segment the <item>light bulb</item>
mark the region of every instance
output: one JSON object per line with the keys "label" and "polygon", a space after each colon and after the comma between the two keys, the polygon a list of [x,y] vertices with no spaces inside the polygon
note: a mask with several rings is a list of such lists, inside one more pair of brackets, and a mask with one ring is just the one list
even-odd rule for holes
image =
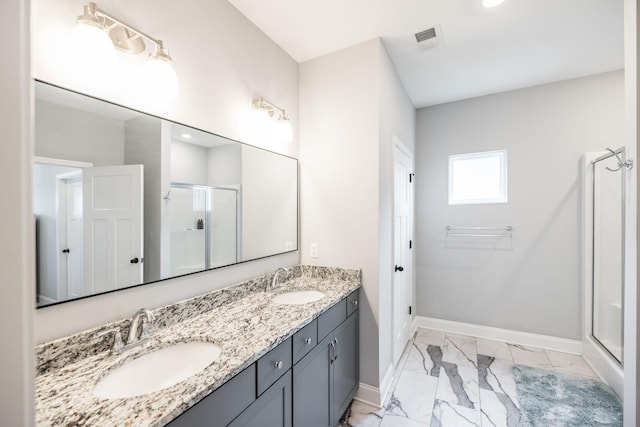
{"label": "light bulb", "polygon": [[267,112],[263,109],[248,108],[240,113],[238,117],[238,129],[241,136],[246,142],[255,143],[259,143],[264,140],[268,133],[270,122],[270,118]]}
{"label": "light bulb", "polygon": [[292,142],[293,138],[293,133],[291,124],[288,119],[278,119],[273,125],[273,142],[281,144],[288,144]]}
{"label": "light bulb", "polygon": [[131,96],[133,96],[132,103],[143,111],[162,115],[170,112],[174,106],[177,98],[178,90],[178,80],[170,61],[163,59],[152,59],[147,60],[145,64],[141,64],[137,72],[131,74]]}
{"label": "light bulb", "polygon": [[504,0],[483,0],[483,3],[482,3],[484,7],[489,8],[497,6],[502,3],[503,3]]}
{"label": "light bulb", "polygon": [[73,83],[84,88],[97,89],[109,81],[116,67],[117,60],[115,48],[106,32],[98,26],[79,23],[72,32],[66,55],[67,60],[64,65],[66,74]]}

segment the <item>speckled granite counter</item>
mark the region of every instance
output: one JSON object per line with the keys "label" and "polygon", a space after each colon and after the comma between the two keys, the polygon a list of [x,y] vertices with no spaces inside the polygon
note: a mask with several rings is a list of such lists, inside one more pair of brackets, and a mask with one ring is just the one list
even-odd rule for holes
{"label": "speckled granite counter", "polygon": [[[36,353],[38,362],[35,399],[37,425],[138,426],[160,426],[166,424],[189,408],[359,287],[361,283],[360,271],[320,267],[298,266],[290,269],[285,281],[272,294],[302,289],[315,289],[327,294],[320,301],[299,305],[277,305],[263,292],[272,275],[266,275],[223,289],[153,310],[157,319],[153,337],[142,345],[116,356],[109,355],[109,339],[97,340],[96,333],[115,326],[121,327],[126,337],[126,319],[37,346]],[[163,390],[142,396],[124,399],[101,399],[94,396],[92,390],[97,381],[114,368],[145,353],[179,342],[187,341],[210,341],[219,344],[223,349],[220,357],[207,368],[184,381]]]}

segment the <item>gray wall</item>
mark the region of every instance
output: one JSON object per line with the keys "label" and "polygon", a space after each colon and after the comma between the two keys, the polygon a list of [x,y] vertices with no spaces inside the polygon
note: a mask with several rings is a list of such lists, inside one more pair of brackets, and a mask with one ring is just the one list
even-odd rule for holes
{"label": "gray wall", "polygon": [[[582,311],[580,263],[579,159],[583,153],[624,146],[624,83],[622,70],[598,75],[421,109],[417,113],[416,188],[417,315],[580,340]],[[508,149],[508,204],[448,206],[448,155],[497,149]],[[512,244],[484,245],[478,238],[468,245],[459,240],[445,238],[446,225],[459,226],[514,226]],[[468,248],[474,243],[485,248]]]}
{"label": "gray wall", "polygon": [[125,164],[142,164],[144,168],[143,196],[144,200],[144,252],[145,256],[143,282],[158,281],[161,277],[161,251],[162,209],[159,202],[164,194],[162,194],[162,154],[161,121],[157,118],[146,116],[141,116],[124,122],[125,132]]}
{"label": "gray wall", "polygon": [[[392,363],[391,310],[391,256],[393,162],[393,135],[398,136],[410,149],[413,144],[415,111],[398,78],[381,41],[375,39],[301,64],[300,92],[301,124],[300,169],[301,191],[301,257],[304,264],[329,265],[362,269],[362,281],[360,313],[360,379],[372,394],[379,391]],[[311,258],[309,251],[312,242],[318,243],[319,258]],[[363,396],[373,400],[375,395]]]}
{"label": "gray wall", "polygon": [[95,166],[118,165],[124,163],[124,124],[122,120],[110,118],[41,100],[36,100],[35,105],[35,114],[40,118],[35,123],[35,155],[45,157],[68,160],[90,162]]}

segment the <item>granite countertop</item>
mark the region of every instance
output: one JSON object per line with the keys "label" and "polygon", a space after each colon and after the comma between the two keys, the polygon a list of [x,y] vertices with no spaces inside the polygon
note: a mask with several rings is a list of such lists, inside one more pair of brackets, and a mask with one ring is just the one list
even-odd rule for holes
{"label": "granite countertop", "polygon": [[[315,267],[298,266],[272,294],[276,294],[293,290],[312,289],[322,291],[327,296],[315,302],[299,305],[276,305],[264,290],[268,275],[185,301],[154,310],[160,324],[149,341],[119,355],[111,355],[102,344],[95,355],[96,332],[114,326],[108,325],[37,347],[38,369],[35,400],[36,425],[163,426],[185,411],[352,292],[360,287],[360,271]],[[92,390],[95,384],[112,369],[146,353],[176,343],[190,341],[211,341],[223,347],[219,358],[206,368],[188,379],[168,388],[142,396],[122,399],[102,399],[94,396]],[[83,350],[69,348],[76,342],[84,343]],[[172,323],[160,318],[164,314],[175,319]],[[59,367],[51,362],[63,359]]]}

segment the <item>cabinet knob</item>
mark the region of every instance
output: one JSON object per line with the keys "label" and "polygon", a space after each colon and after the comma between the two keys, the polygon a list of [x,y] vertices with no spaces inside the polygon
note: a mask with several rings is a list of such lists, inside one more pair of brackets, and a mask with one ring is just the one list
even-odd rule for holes
{"label": "cabinet knob", "polygon": [[358,300],[354,300],[351,302],[353,306],[358,306]]}
{"label": "cabinet knob", "polygon": [[304,342],[306,345],[310,345],[312,341],[312,339],[310,338],[306,338],[305,337]]}
{"label": "cabinet knob", "polygon": [[283,365],[283,361],[278,361],[274,363],[274,367],[278,369],[282,369]]}
{"label": "cabinet knob", "polygon": [[395,272],[399,272],[398,271],[402,272],[405,269],[401,266],[396,265],[395,268]]}
{"label": "cabinet knob", "polygon": [[130,260],[131,265],[132,264],[136,264],[139,263],[139,259],[136,257]]}

